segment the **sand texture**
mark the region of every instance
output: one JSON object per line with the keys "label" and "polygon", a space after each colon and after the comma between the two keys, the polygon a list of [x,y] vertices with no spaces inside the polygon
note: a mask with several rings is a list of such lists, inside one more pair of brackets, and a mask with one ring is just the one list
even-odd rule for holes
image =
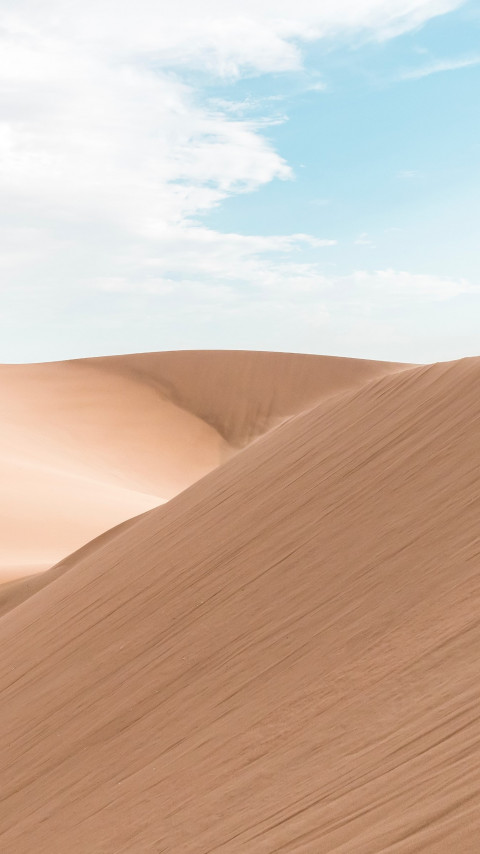
{"label": "sand texture", "polygon": [[[417,367],[271,354],[180,353],[3,369],[12,388],[62,383],[72,391],[64,410],[34,405],[48,453],[96,472],[96,479],[132,494],[174,498],[102,534],[43,575],[38,588],[15,600],[0,619],[1,759],[0,851],[9,854],[212,854],[414,854],[476,854],[480,849],[480,527],[480,359]],[[130,432],[112,429],[124,393],[115,384],[127,385],[138,404]],[[76,370],[95,401],[86,415],[74,392]],[[13,437],[28,398],[27,391],[8,421]],[[34,453],[33,425],[28,423],[17,442]],[[200,437],[188,460],[181,448],[190,429]],[[139,448],[129,438],[137,429],[151,438]],[[27,512],[46,512],[39,493]],[[144,418],[142,396],[151,406]]]}
{"label": "sand texture", "polygon": [[182,352],[138,355],[35,365],[0,366],[0,581],[10,581],[47,568],[110,527],[166,501],[206,474],[267,428],[341,388],[351,387],[392,366],[364,361],[263,353],[197,353]]}

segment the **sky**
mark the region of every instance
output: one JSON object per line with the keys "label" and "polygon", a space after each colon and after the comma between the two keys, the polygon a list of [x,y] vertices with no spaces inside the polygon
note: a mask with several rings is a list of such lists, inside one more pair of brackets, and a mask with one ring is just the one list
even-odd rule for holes
{"label": "sky", "polygon": [[246,0],[234,5],[221,0],[135,0],[1,0],[0,15],[0,362],[29,362],[131,352],[198,348],[276,350],[428,363],[480,354],[480,1],[442,0]]}

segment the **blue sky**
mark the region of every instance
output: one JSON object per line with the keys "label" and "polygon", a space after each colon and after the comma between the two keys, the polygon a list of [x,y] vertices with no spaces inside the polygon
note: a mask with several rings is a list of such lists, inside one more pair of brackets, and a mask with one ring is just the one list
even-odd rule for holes
{"label": "blue sky", "polygon": [[246,348],[300,351],[407,361],[433,361],[480,354],[479,180],[480,176],[480,5],[456,0],[413,0],[409,5],[392,0],[245,2],[240,15],[211,0],[199,18],[189,0],[181,0],[175,13],[162,3],[86,2],[76,7],[16,0],[0,16],[0,182],[4,204],[0,216],[0,361],[34,361],[121,352],[186,348]]}

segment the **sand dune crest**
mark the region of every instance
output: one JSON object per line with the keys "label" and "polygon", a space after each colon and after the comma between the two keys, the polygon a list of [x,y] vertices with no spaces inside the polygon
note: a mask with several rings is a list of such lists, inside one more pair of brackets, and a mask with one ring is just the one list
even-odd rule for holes
{"label": "sand dune crest", "polygon": [[62,575],[0,620],[0,637],[6,653],[0,664],[4,777],[0,845],[5,851],[138,852],[327,852],[359,854],[451,851],[476,852],[480,828],[479,749],[478,622],[479,401],[480,359],[409,369],[328,398],[279,426],[175,498],[65,562]]}
{"label": "sand dune crest", "polygon": [[45,569],[109,528],[172,497],[229,458],[241,446],[285,418],[330,393],[367,381],[371,376],[395,369],[393,365],[342,359],[262,353],[196,353],[182,352],[137,355],[46,364],[0,366],[0,392],[3,406],[0,415],[0,583]]}

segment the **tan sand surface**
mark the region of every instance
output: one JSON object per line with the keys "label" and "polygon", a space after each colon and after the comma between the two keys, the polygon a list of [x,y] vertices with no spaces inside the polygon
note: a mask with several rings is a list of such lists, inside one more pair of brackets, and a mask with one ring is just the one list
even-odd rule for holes
{"label": "tan sand surface", "polygon": [[[43,588],[0,618],[2,770],[0,850],[13,854],[128,854],[211,854],[275,854],[478,853],[480,833],[480,681],[479,481],[480,359],[447,364],[404,369],[325,399],[271,431],[167,503],[118,528],[66,559]],[[216,414],[218,429],[232,441],[233,420]],[[246,419],[235,441],[255,434]]]}
{"label": "tan sand surface", "polygon": [[392,367],[378,363],[277,354],[233,353],[161,353],[45,364],[0,366],[0,582],[6,582],[45,569],[107,529],[172,497],[231,456],[239,445],[263,431],[273,422],[297,412],[308,402]]}

